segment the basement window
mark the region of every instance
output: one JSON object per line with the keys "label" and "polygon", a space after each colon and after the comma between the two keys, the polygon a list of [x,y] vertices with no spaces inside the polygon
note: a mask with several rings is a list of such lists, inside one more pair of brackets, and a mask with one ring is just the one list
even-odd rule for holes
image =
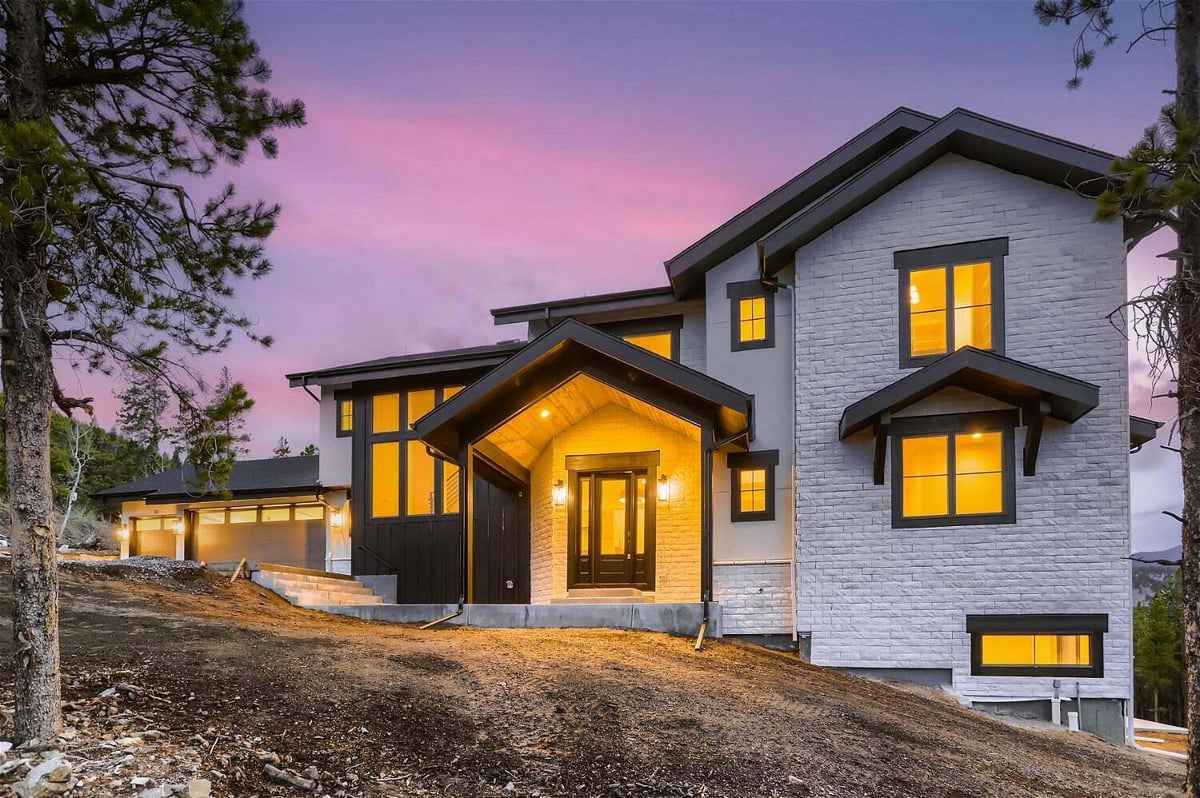
{"label": "basement window", "polygon": [[1061,615],[967,615],[967,630],[971,635],[972,674],[986,676],[1069,676],[1096,678],[1103,676],[1103,636],[1108,626],[1108,615],[1065,614]]}

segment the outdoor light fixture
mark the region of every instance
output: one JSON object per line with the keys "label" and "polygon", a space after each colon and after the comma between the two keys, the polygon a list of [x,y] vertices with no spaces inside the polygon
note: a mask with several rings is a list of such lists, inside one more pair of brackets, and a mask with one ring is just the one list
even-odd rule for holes
{"label": "outdoor light fixture", "polygon": [[128,540],[130,535],[130,531],[128,526],[123,525],[118,528],[116,533],[118,538],[123,541]]}
{"label": "outdoor light fixture", "polygon": [[343,523],[343,513],[336,510],[330,513],[330,523],[333,528],[340,528]]}
{"label": "outdoor light fixture", "polygon": [[659,501],[667,501],[670,497],[670,485],[668,476],[665,474],[659,475],[657,493]]}
{"label": "outdoor light fixture", "polygon": [[919,304],[920,300],[919,292],[916,285],[910,283],[910,303],[914,305]]}
{"label": "outdoor light fixture", "polygon": [[567,493],[566,486],[563,480],[557,480],[552,487],[552,496],[553,504],[560,507],[566,503]]}
{"label": "outdoor light fixture", "polygon": [[552,414],[548,408],[543,408],[540,412],[540,418],[545,419],[547,418]]}
{"label": "outdoor light fixture", "polygon": [[180,535],[184,534],[185,528],[182,519],[176,519],[173,523],[173,530],[176,535]]}
{"label": "outdoor light fixture", "polygon": [[982,432],[975,432],[971,435],[973,439],[978,440],[982,438]]}

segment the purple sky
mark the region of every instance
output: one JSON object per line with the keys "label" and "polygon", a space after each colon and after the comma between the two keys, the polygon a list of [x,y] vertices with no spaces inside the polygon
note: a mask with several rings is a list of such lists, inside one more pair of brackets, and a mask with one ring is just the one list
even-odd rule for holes
{"label": "purple sky", "polygon": [[[225,362],[258,401],[250,419],[254,455],[266,455],[281,434],[297,449],[317,437],[316,405],[303,391],[287,389],[284,373],[394,354],[482,343],[519,336],[523,330],[491,326],[490,306],[664,284],[663,261],[901,104],[939,115],[959,106],[1112,152],[1125,152],[1156,114],[1174,74],[1170,50],[1153,43],[1105,51],[1079,91],[1066,91],[1074,29],[1042,29],[1032,17],[1032,2],[905,4],[556,4],[454,3],[426,4],[250,2],[247,19],[275,73],[272,90],[307,102],[309,125],[282,135],[278,160],[253,160],[233,175],[243,194],[282,202],[285,215],[268,248],[276,270],[266,281],[241,287],[238,302],[278,343],[268,351],[243,342],[201,365],[212,374]],[[1159,547],[1178,541],[1177,526],[1158,514],[1181,503],[1176,456],[1154,447],[1133,458],[1135,548]],[[1171,241],[1161,234],[1137,247],[1130,259],[1131,294],[1151,282]],[[1131,348],[1134,411],[1170,420],[1174,409],[1161,399],[1150,408],[1145,364]],[[80,388],[107,398],[112,386],[82,375]],[[100,421],[111,424],[114,402],[99,402]],[[1136,7],[1116,9],[1132,25]]]}

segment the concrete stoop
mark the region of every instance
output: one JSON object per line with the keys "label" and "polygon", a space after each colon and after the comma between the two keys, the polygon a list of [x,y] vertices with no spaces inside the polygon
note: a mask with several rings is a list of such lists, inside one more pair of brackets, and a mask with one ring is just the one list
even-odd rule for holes
{"label": "concrete stoop", "polygon": [[275,570],[266,564],[251,575],[254,582],[277,593],[294,605],[306,608],[323,608],[331,606],[370,606],[382,604],[384,599],[356,581],[339,576],[328,576],[313,572],[299,572],[299,570]]}

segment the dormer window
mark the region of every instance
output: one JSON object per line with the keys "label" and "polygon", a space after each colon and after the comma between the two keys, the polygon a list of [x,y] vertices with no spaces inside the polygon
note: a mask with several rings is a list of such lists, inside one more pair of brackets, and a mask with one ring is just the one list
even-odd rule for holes
{"label": "dormer window", "polygon": [[1008,249],[1008,239],[1002,238],[961,244],[898,252],[893,255],[899,273],[900,293],[900,367],[914,367],[968,346],[1003,354],[1003,259]]}
{"label": "dormer window", "polygon": [[732,283],[727,286],[727,295],[730,301],[731,347],[733,351],[767,348],[774,347],[774,288],[758,280]]}

